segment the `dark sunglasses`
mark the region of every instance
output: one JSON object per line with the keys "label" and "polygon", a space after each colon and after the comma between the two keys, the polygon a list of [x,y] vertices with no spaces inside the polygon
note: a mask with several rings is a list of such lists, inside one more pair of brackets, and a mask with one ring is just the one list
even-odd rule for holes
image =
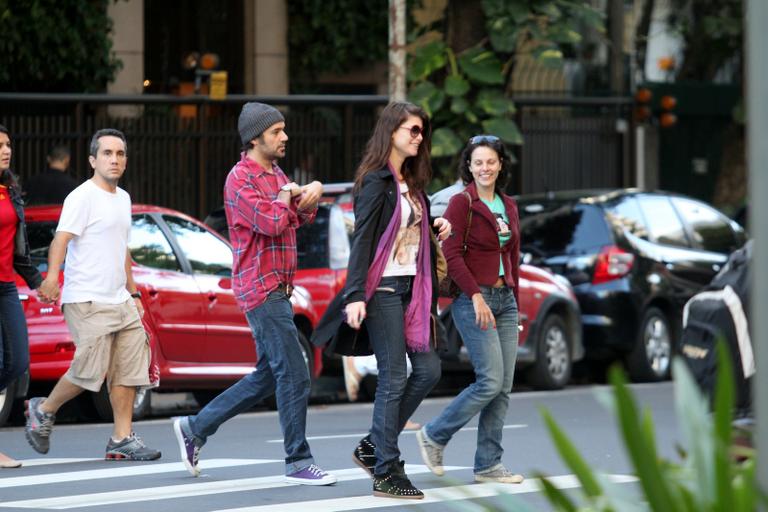
{"label": "dark sunglasses", "polygon": [[416,125],[414,125],[410,127],[402,126],[398,128],[403,129],[405,129],[410,131],[410,135],[412,138],[416,138],[420,135],[424,134],[424,130],[420,126]]}
{"label": "dark sunglasses", "polygon": [[495,143],[499,141],[499,137],[492,135],[477,135],[470,138],[469,141],[470,144],[478,144],[484,142],[491,143]]}

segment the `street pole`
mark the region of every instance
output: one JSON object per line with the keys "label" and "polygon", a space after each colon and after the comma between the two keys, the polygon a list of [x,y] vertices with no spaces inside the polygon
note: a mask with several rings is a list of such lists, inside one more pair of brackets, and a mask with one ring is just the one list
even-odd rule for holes
{"label": "street pole", "polygon": [[406,0],[389,0],[389,70],[388,91],[390,101],[404,101],[406,98],[406,52],[405,48],[406,18]]}
{"label": "street pole", "polygon": [[[747,91],[746,95],[748,166],[750,231],[754,239],[754,251],[751,265],[754,278],[752,289],[751,314],[757,359],[757,371],[753,385],[756,414],[756,441],[759,485],[763,492],[768,491],[768,317],[764,309],[768,303],[768,272],[764,264],[768,259],[768,224],[763,221],[768,215],[768,144],[764,144],[768,136],[768,55],[765,50],[768,46],[768,34],[765,29],[768,24],[768,3],[764,0],[747,0],[745,12],[746,42],[745,40]],[[760,509],[765,510],[764,504]]]}

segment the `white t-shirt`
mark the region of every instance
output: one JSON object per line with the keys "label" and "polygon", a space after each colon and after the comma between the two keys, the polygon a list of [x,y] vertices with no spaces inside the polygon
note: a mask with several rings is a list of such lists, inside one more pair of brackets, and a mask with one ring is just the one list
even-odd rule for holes
{"label": "white t-shirt", "polygon": [[420,203],[412,200],[408,192],[408,187],[406,183],[400,183],[401,202],[401,223],[384,271],[382,276],[414,276],[416,272],[416,264],[420,241],[422,210]]}
{"label": "white t-shirt", "polygon": [[92,301],[109,304],[119,304],[131,299],[126,287],[125,259],[131,226],[131,202],[129,194],[119,187],[113,194],[99,187],[91,180],[87,180],[68,195],[64,202],[57,230],[75,234],[74,238],[69,242],[65,261],[64,282],[61,298],[61,303],[72,303]]}

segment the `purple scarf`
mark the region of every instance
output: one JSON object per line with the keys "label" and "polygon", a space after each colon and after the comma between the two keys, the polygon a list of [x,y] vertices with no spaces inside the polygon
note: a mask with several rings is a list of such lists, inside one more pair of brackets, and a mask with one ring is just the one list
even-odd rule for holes
{"label": "purple scarf", "polygon": [[[407,348],[414,352],[429,352],[429,348],[432,289],[430,243],[428,213],[423,194],[418,195],[422,210],[419,251],[417,257],[417,271],[413,281],[411,301],[406,308],[404,322],[405,326],[404,331]],[[396,175],[391,165],[387,164],[395,179],[395,183],[398,188],[396,206],[392,217],[378,244],[374,259],[369,269],[365,290],[366,302],[370,301],[380,282],[395,241],[401,222],[401,196]]]}

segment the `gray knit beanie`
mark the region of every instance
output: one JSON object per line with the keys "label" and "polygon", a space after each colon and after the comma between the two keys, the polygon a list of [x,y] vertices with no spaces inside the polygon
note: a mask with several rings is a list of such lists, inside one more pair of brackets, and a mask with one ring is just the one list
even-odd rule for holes
{"label": "gray knit beanie", "polygon": [[238,128],[243,146],[260,135],[271,126],[276,123],[285,121],[283,115],[276,109],[272,106],[256,102],[249,102],[244,105],[240,114],[238,122]]}

